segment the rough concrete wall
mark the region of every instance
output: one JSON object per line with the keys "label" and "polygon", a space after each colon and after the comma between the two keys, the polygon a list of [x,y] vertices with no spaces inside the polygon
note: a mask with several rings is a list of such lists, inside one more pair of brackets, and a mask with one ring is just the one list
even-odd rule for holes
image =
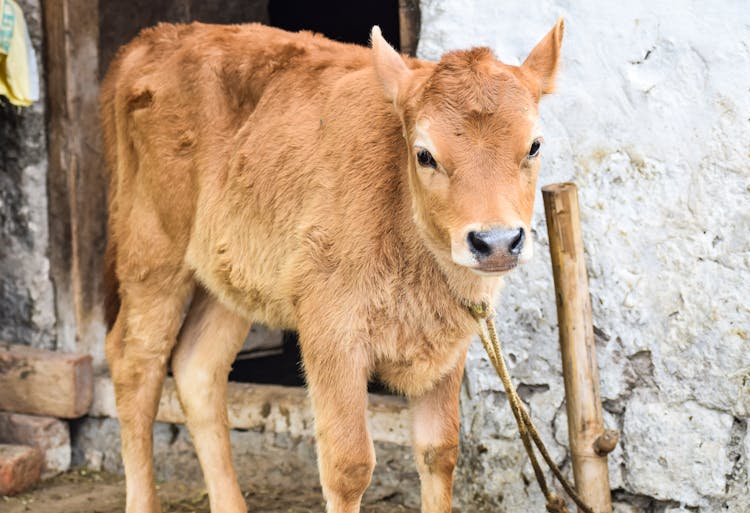
{"label": "rough concrete wall", "polygon": [[[504,62],[518,64],[561,14],[567,21],[558,93],[544,100],[541,109],[545,145],[540,184],[571,180],[579,184],[606,423],[622,431],[622,444],[610,457],[610,476],[618,511],[750,511],[749,471],[750,357],[750,18],[744,0],[694,2],[636,0],[629,2],[535,0],[524,2],[423,0],[419,56],[437,60],[445,50],[476,45],[489,45]],[[499,304],[500,333],[511,361],[512,372],[556,458],[569,470],[565,413],[546,228],[539,194],[533,228],[537,253],[534,261],[508,279]],[[463,504],[484,502],[509,512],[544,510],[502,391],[479,345],[474,346],[469,357],[462,403],[463,447],[457,494]]]}
{"label": "rough concrete wall", "polygon": [[[47,258],[48,231],[47,187],[46,182],[47,163],[44,98],[30,107],[22,109],[12,106],[4,99],[0,99],[0,339],[12,342],[30,344],[38,347],[53,348],[55,343],[55,325],[53,288],[49,276],[49,262]],[[43,62],[41,7],[39,0],[17,0],[24,13],[40,69]]]}

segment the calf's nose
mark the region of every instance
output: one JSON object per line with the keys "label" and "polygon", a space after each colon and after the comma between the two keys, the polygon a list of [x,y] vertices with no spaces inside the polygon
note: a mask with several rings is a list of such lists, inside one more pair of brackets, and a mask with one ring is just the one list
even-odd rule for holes
{"label": "calf's nose", "polygon": [[485,231],[470,231],[467,237],[468,245],[471,251],[481,260],[499,253],[511,256],[518,256],[521,252],[523,248],[525,240],[525,231],[522,227],[515,229],[493,229]]}

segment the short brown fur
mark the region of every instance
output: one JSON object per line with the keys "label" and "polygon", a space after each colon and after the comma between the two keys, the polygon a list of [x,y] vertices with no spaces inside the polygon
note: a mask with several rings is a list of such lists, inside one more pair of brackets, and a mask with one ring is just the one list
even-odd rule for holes
{"label": "short brown fur", "polygon": [[[102,83],[101,106],[106,156],[111,172],[109,234],[107,254],[108,312],[112,326],[105,345],[116,392],[127,484],[127,513],[159,512],[153,479],[151,430],[169,358],[207,484],[213,512],[234,513],[246,510],[232,466],[227,428],[225,396],[227,373],[252,321],[298,331],[315,416],[321,479],[329,513],[356,513],[374,466],[374,452],[366,424],[367,380],[374,375],[409,398],[414,412],[414,442],[422,485],[423,513],[449,513],[458,442],[458,394],[467,347],[476,327],[464,304],[491,300],[500,287],[503,272],[513,266],[503,259],[478,268],[457,263],[450,246],[460,253],[467,226],[526,226],[530,220],[539,161],[528,156],[539,97],[552,89],[562,35],[560,21],[521,67],[503,65],[486,49],[451,52],[436,64],[399,56],[373,28],[373,49],[337,43],[309,33],[293,34],[263,26],[161,25],[145,31],[120,51]],[[417,165],[415,140],[426,136],[439,166],[431,170]]]}

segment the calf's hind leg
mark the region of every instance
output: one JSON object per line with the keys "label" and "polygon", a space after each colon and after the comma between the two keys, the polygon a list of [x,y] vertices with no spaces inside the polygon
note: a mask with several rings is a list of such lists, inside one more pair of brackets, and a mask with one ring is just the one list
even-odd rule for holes
{"label": "calf's hind leg", "polygon": [[152,430],[165,375],[167,361],[174,346],[181,321],[182,313],[192,291],[193,283],[189,273],[180,271],[168,276],[155,272],[142,281],[123,281],[120,286],[122,301],[116,322],[106,339],[106,353],[115,390],[117,411],[121,430],[122,455],[126,478],[126,513],[158,513],[160,509],[154,483]]}
{"label": "calf's hind leg", "polygon": [[208,491],[211,511],[215,513],[246,513],[246,506],[238,484],[232,461],[228,427],[226,397],[228,373],[250,327],[249,321],[224,307],[218,300],[203,289],[199,287],[184,323],[172,362],[172,366],[181,403],[187,418],[187,422],[201,465]]}

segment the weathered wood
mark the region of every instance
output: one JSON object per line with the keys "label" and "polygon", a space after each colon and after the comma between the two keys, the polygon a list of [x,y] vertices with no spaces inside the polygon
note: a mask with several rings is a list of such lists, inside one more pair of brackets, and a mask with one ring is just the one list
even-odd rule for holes
{"label": "weathered wood", "polygon": [[86,355],[63,353],[36,349],[25,346],[0,344],[0,410],[13,412],[46,415],[63,418],[74,418],[82,416],[88,411],[93,395],[93,377],[91,357]]}
{"label": "weathered wood", "polygon": [[98,2],[94,0],[51,0],[43,2],[45,32],[49,168],[48,173],[50,223],[50,251],[51,273],[55,283],[59,341],[59,347],[67,351],[78,351],[94,354],[98,363],[103,363],[102,280],[102,260],[104,252],[106,213],[106,175],[103,163],[98,115]]}
{"label": "weathered wood", "polygon": [[39,416],[4,412],[0,412],[0,443],[24,445],[38,448],[43,452],[44,460],[44,466],[41,478],[48,478],[68,470],[71,462],[71,448],[69,427],[67,423],[56,418],[44,416]]}
{"label": "weathered wood", "polygon": [[[230,382],[228,388],[228,426],[233,429],[260,430],[267,432],[285,433],[297,437],[310,437],[314,436],[313,415],[307,392],[304,388]],[[411,422],[407,403],[402,398],[371,394],[368,405],[371,434],[374,441],[386,442],[407,446],[411,445],[410,430]],[[180,404],[173,378],[168,378],[165,382],[156,421],[182,424],[185,423],[185,417]],[[95,396],[89,415],[96,416],[117,417],[113,384],[108,377],[100,377],[95,380]]]}
{"label": "weathered wood", "polygon": [[27,446],[0,444],[0,496],[14,495],[23,491],[39,481],[43,464],[43,456],[39,449]]}
{"label": "weathered wood", "polygon": [[421,24],[421,15],[420,11],[419,0],[399,0],[399,15],[400,37],[400,51],[410,56],[416,56]]}
{"label": "weathered wood", "polygon": [[606,452],[600,455],[596,450],[597,440],[602,443],[604,431],[588,282],[580,223],[580,217],[576,185],[571,183],[549,185],[542,188],[550,245],[550,249],[556,292],[556,299],[566,397],[566,405],[572,462],[577,492],[598,513],[608,513],[612,511]]}

